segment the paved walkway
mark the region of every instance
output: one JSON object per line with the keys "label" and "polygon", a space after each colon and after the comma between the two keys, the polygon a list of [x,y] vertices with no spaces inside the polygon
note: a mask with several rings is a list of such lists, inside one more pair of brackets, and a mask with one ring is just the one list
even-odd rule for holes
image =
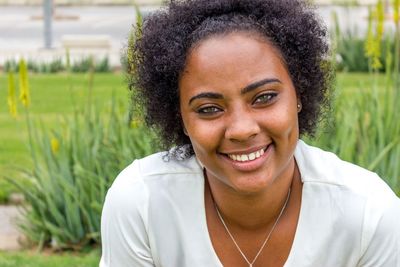
{"label": "paved walkway", "polygon": [[0,250],[17,250],[21,248],[20,244],[17,242],[22,238],[22,234],[18,230],[16,226],[16,222],[18,218],[21,218],[21,214],[20,209],[15,206],[4,206],[0,205]]}

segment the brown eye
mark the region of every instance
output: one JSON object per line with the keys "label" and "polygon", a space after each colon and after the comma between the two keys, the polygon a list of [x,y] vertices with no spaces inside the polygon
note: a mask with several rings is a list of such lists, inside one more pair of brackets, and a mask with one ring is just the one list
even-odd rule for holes
{"label": "brown eye", "polygon": [[202,115],[213,115],[218,113],[222,111],[221,109],[215,106],[206,106],[208,107],[203,107],[198,109],[197,112],[198,113]]}
{"label": "brown eye", "polygon": [[260,94],[262,95],[257,96],[253,103],[254,104],[259,104],[263,105],[264,104],[268,104],[274,100],[276,98],[277,94],[278,93],[271,92],[267,92],[269,93]]}

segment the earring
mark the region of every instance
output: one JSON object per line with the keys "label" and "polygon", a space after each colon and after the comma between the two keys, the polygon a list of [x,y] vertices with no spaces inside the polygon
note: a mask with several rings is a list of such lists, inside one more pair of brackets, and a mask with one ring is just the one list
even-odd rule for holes
{"label": "earring", "polygon": [[297,105],[298,113],[302,110],[302,107],[301,103],[298,103]]}

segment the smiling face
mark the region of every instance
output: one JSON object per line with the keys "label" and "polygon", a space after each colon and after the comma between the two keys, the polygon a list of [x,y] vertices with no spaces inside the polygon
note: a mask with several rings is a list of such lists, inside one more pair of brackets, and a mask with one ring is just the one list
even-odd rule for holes
{"label": "smiling face", "polygon": [[288,178],[293,174],[294,162],[293,154],[299,136],[297,110],[297,99],[295,89],[287,70],[278,51],[270,43],[254,34],[246,33],[231,33],[231,34],[212,37],[200,42],[188,55],[186,66],[179,81],[180,99],[180,107],[183,123],[197,157],[204,166],[210,182],[223,188],[243,193],[255,193],[268,189],[276,180]]}

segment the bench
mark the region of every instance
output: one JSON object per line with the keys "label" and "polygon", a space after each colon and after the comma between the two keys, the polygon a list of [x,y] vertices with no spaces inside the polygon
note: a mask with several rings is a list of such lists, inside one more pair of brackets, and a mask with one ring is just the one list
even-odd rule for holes
{"label": "bench", "polygon": [[110,49],[111,47],[111,39],[109,35],[63,35],[61,38],[61,43],[63,48],[66,49]]}

